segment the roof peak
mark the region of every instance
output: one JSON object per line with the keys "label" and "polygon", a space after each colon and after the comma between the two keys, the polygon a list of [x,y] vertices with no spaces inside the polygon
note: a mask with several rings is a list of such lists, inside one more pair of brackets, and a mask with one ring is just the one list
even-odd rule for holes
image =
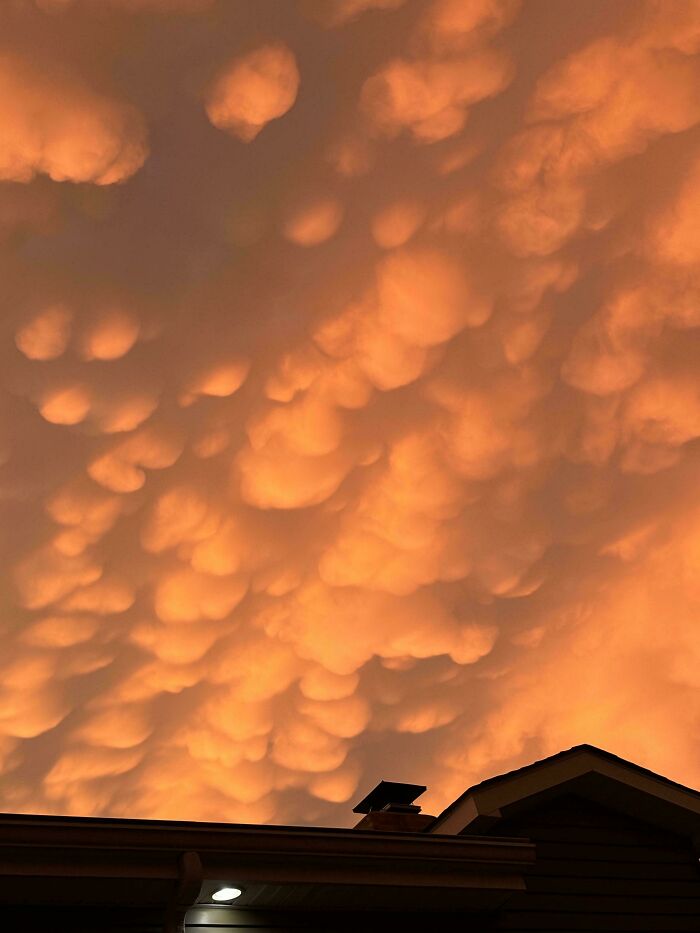
{"label": "roof peak", "polygon": [[[674,796],[681,806],[700,814],[700,791],[682,784],[602,748],[588,743],[581,743],[541,759],[484,780],[467,788],[460,796],[437,816],[432,831],[439,832],[456,822],[456,815],[470,802],[478,799],[478,808],[482,813],[487,799],[495,808],[501,806],[500,802],[493,802],[517,793],[515,789],[507,790],[519,786],[520,796],[523,800],[535,792],[524,788],[541,784],[552,789],[571,781],[577,774],[579,779],[585,773],[596,772],[599,778],[625,785],[642,787],[645,781],[654,783],[646,786],[645,793],[651,796],[662,797]],[[594,761],[600,762],[599,767],[576,769],[572,760],[582,755],[589,756]],[[559,776],[553,785],[549,784],[546,776],[549,769],[555,769]],[[627,773],[627,777],[615,773],[615,768]],[[563,776],[567,770],[566,762],[572,762],[568,767],[571,775]]]}

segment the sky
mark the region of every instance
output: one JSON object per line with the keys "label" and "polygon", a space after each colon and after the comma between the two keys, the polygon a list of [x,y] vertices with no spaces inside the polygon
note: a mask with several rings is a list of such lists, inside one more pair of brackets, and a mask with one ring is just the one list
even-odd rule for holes
{"label": "sky", "polygon": [[436,814],[471,784],[578,744],[592,743],[695,788],[700,781],[700,0],[139,0],[4,0],[0,5],[0,809],[11,812],[351,826],[353,805],[381,779],[427,784],[423,810]]}

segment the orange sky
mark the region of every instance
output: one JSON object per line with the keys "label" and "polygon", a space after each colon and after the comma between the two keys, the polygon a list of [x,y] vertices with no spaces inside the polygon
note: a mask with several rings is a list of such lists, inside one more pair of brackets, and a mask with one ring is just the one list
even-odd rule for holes
{"label": "orange sky", "polygon": [[700,109],[700,0],[186,0],[5,0],[0,6],[0,461],[3,649],[0,659],[0,806],[4,811],[351,826],[351,806],[381,778],[426,783],[425,810],[436,813],[471,783],[585,741],[700,788]]}

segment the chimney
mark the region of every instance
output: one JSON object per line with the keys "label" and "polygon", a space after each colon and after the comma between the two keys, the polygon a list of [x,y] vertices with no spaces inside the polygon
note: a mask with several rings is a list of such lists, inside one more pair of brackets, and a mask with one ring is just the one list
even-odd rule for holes
{"label": "chimney", "polygon": [[392,782],[382,780],[364,799],[353,808],[353,812],[367,814],[356,824],[355,829],[395,832],[422,832],[435,820],[434,816],[420,813],[421,807],[412,802],[426,791],[426,786]]}

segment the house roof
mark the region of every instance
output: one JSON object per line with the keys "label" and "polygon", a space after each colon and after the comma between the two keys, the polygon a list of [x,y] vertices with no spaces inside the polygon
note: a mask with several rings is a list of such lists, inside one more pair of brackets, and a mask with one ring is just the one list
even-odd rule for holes
{"label": "house roof", "polygon": [[528,808],[539,801],[566,793],[578,794],[633,816],[685,835],[700,835],[700,791],[690,788],[596,746],[581,744],[509,772],[489,778],[470,787],[442,812],[426,831],[430,833],[479,833],[494,826],[499,820]]}
{"label": "house roof", "polygon": [[[470,911],[495,908],[511,894],[524,889],[523,871],[535,861],[535,846],[526,839],[432,836],[419,833],[373,832],[320,828],[0,814],[0,909],[9,926],[30,930],[61,927],[61,910],[68,928],[77,930],[81,921],[105,931],[125,925],[134,933],[163,926],[157,918],[168,915],[167,929],[175,930],[186,909],[194,908],[192,924],[205,927],[252,916],[259,923],[263,912],[323,910],[342,916],[353,910],[460,909]],[[234,884],[245,891],[233,908],[211,906],[210,894],[217,886]]]}
{"label": "house roof", "polygon": [[[527,838],[484,834],[488,829],[498,834],[500,822],[559,794],[575,794],[686,836],[700,837],[700,791],[685,786],[592,745],[580,745],[471,786],[422,832],[360,832],[356,830],[0,814],[0,908],[8,925],[30,931],[59,927],[64,920],[74,930],[114,930],[124,922],[133,933],[152,933],[166,916],[166,930],[175,931],[186,911],[198,928],[267,922],[264,912],[271,916],[292,908],[297,918],[310,911],[324,911],[345,919],[352,927],[367,926],[367,917],[385,910],[408,912],[404,929],[424,910],[491,911],[525,886],[523,875],[535,860],[535,847]],[[221,884],[239,884],[245,891],[235,907],[211,906],[211,893]],[[357,910],[364,911],[365,920],[355,920]]]}

